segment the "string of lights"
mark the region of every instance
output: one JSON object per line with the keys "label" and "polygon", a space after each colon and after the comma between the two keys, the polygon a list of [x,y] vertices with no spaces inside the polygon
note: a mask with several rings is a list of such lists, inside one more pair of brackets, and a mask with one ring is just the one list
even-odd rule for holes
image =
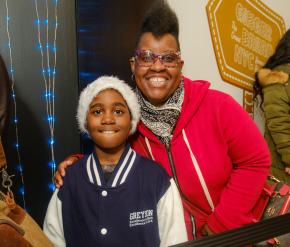
{"label": "string of lights", "polygon": [[[54,19],[50,26],[49,15],[49,11],[48,0],[45,0],[45,17],[43,18],[40,17],[38,5],[38,0],[34,0],[36,16],[37,32],[38,46],[41,56],[42,76],[45,87],[44,95],[46,104],[46,119],[48,123],[50,136],[48,143],[50,150],[51,156],[51,160],[48,164],[51,169],[51,178],[52,180],[48,187],[53,191],[55,188],[53,181],[54,175],[56,168],[54,150],[55,139],[54,136],[55,112],[55,83],[56,69],[57,57],[56,46],[58,23],[58,12],[57,14],[59,0],[53,0],[54,6]],[[41,27],[44,27],[45,31],[45,42],[42,42]],[[49,43],[50,31],[51,26],[53,30],[53,40],[51,44]]]}
{"label": "string of lights", "polygon": [[8,0],[5,0],[6,14],[6,31],[8,40],[9,60],[10,64],[9,65],[9,71],[11,83],[11,94],[13,105],[14,110],[13,115],[13,119],[15,130],[15,148],[17,155],[18,164],[17,168],[20,175],[22,185],[20,187],[19,191],[22,197],[23,208],[26,209],[25,194],[25,187],[23,171],[23,165],[21,161],[20,150],[19,136],[18,129],[18,124],[19,122],[17,116],[17,104],[15,88],[15,73],[13,61],[12,51],[12,47],[10,35],[9,24],[11,22],[11,18],[9,15],[9,11]]}

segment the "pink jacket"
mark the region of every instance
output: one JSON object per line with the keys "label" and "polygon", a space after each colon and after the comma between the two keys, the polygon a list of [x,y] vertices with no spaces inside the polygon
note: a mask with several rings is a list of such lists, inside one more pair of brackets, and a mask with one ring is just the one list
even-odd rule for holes
{"label": "pink jacket", "polygon": [[[202,224],[207,223],[210,229],[215,233],[234,228],[253,222],[251,211],[257,200],[265,182],[270,164],[270,158],[266,143],[252,119],[232,97],[221,92],[209,89],[209,83],[205,81],[194,81],[184,78],[185,95],[181,113],[174,131],[170,149],[176,169],[177,175],[181,189],[191,203],[203,211],[207,215],[199,214],[195,216],[199,236]],[[165,168],[168,174],[172,175],[166,148],[141,121],[138,126],[138,133],[130,140],[133,148],[142,155],[152,157]],[[205,189],[203,189],[200,180],[197,175],[197,171],[194,165],[199,167],[204,179]],[[185,212],[188,230],[190,233],[189,214]],[[209,194],[206,199],[206,190]],[[185,143],[188,138],[188,144]]]}

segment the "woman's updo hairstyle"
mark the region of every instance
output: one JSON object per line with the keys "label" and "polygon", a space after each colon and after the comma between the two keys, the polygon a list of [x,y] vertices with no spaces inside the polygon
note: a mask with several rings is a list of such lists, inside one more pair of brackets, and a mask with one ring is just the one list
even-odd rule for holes
{"label": "woman's updo hairstyle", "polygon": [[179,37],[178,39],[179,33],[179,26],[178,19],[175,12],[168,5],[167,1],[163,0],[156,0],[150,8],[145,15],[140,28],[138,35],[137,36],[136,45],[137,47],[142,35],[147,32],[151,32],[155,37],[160,37],[165,34],[170,34],[174,36],[177,42],[178,50],[180,50]]}

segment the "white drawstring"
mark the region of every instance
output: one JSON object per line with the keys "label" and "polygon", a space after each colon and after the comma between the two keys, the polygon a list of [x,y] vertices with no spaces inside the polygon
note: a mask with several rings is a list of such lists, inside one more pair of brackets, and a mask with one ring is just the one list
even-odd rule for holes
{"label": "white drawstring", "polygon": [[203,176],[200,169],[197,161],[191,149],[185,132],[184,129],[182,130],[183,138],[184,140],[190,153],[191,159],[196,171],[202,187],[205,194],[207,200],[212,211],[214,211],[214,205],[208,189]]}
{"label": "white drawstring", "polygon": [[[203,176],[200,169],[197,161],[190,147],[190,145],[185,132],[183,128],[182,132],[184,141],[190,153],[191,159],[196,171],[200,182],[205,195],[209,205],[210,206],[212,211],[214,211],[214,205],[208,189]],[[152,150],[149,141],[147,137],[145,137],[145,141],[146,145],[151,157],[151,159],[155,161],[155,159],[152,153]]]}
{"label": "white drawstring", "polygon": [[148,150],[150,154],[152,160],[155,161],[155,159],[153,155],[151,147],[149,141],[147,137],[145,137],[145,142]]}

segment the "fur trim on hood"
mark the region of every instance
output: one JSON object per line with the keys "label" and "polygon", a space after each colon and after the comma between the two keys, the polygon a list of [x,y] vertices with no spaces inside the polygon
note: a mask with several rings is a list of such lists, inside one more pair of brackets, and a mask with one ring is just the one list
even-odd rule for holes
{"label": "fur trim on hood", "polygon": [[264,87],[273,84],[278,84],[276,83],[284,84],[288,81],[289,77],[290,76],[286,73],[282,71],[276,71],[268,69],[263,69],[265,68],[258,70],[258,79],[261,86]]}

